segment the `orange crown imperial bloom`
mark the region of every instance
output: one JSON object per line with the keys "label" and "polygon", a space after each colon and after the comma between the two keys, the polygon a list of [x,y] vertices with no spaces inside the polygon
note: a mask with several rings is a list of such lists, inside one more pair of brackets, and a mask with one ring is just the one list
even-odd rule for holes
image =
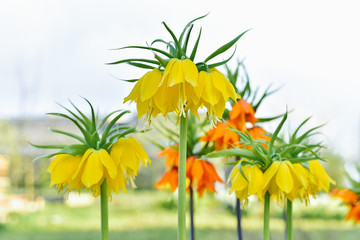
{"label": "orange crown imperial bloom", "polygon": [[350,209],[346,217],[346,220],[350,220],[353,219],[355,223],[360,222],[360,202],[358,202],[354,205],[352,205],[351,204]]}
{"label": "orange crown imperial bloom", "polygon": [[196,187],[197,192],[199,196],[203,196],[202,195],[205,189],[206,190],[211,193],[217,192],[216,191],[215,186],[215,182],[225,183],[223,181],[218,175],[215,168],[210,162],[203,160],[198,160],[196,157],[192,156],[187,159],[187,164],[186,175],[190,182],[188,189],[189,191],[189,187]]}
{"label": "orange crown imperial bloom", "polygon": [[255,115],[254,109],[252,107],[247,101],[242,99],[237,102],[233,105],[232,109],[229,114],[230,118],[230,122],[231,121],[235,124],[237,129],[241,131],[245,131],[246,127],[246,122],[250,122],[254,125],[258,120],[254,115]]}
{"label": "orange crown imperial bloom", "polygon": [[338,190],[340,189],[335,189],[330,193],[335,197],[337,197],[342,199],[344,203],[349,204],[355,204],[359,199],[359,195],[354,192],[348,189],[344,189]]}
{"label": "orange crown imperial bloom", "polygon": [[207,133],[207,135],[205,135],[199,140],[201,141],[210,142],[214,142],[214,146],[216,150],[220,150],[224,149],[231,148],[234,146],[238,146],[239,141],[240,139],[238,135],[233,131],[229,128],[228,124],[232,125],[230,124],[232,123],[221,122],[216,124],[216,127],[210,129]]}
{"label": "orange crown imperial bloom", "polygon": [[[186,175],[189,181],[187,185],[187,191],[189,191],[190,187],[196,187],[199,196],[202,196],[203,192],[206,190],[211,193],[216,192],[214,183],[217,182],[224,183],[218,175],[214,166],[210,162],[203,160],[198,160],[196,157],[192,156],[187,159],[186,170]],[[168,168],[162,177],[155,185],[155,187],[162,190],[170,188],[170,190],[174,192],[178,187],[178,151],[174,150],[173,148],[169,147],[164,150],[157,155],[160,156],[167,156],[166,161],[166,165]]]}

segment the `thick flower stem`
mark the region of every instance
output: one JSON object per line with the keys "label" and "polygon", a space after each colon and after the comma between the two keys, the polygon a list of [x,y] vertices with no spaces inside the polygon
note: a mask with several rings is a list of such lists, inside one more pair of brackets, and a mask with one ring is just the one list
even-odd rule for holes
{"label": "thick flower stem", "polygon": [[187,149],[186,151],[187,143],[187,120],[186,115],[180,117],[180,132],[179,155],[179,164],[178,187],[178,240],[186,240],[186,157]]}
{"label": "thick flower stem", "polygon": [[270,229],[269,225],[270,217],[270,194],[267,192],[266,192],[264,200],[264,240],[270,240]]}
{"label": "thick flower stem", "polygon": [[195,235],[194,218],[194,192],[192,188],[190,186],[190,232],[191,238],[189,239],[194,240],[195,240]]}
{"label": "thick flower stem", "polygon": [[242,240],[243,239],[242,236],[242,232],[241,221],[242,217],[240,201],[236,196],[236,208],[235,208],[237,219],[237,230],[238,240]]}
{"label": "thick flower stem", "polygon": [[101,228],[102,240],[109,240],[108,221],[108,188],[105,180],[101,186]]}
{"label": "thick flower stem", "polygon": [[293,234],[292,217],[292,200],[291,202],[288,198],[287,200],[287,240],[293,240]]}

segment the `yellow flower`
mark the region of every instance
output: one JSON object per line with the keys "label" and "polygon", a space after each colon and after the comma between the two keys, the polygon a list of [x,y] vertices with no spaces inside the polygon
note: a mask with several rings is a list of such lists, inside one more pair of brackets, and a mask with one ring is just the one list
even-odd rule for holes
{"label": "yellow flower", "polygon": [[164,117],[167,113],[172,112],[177,110],[180,111],[180,114],[184,114],[184,110],[186,103],[196,96],[193,92],[193,87],[196,87],[198,84],[198,71],[196,65],[189,59],[181,60],[174,58],[169,61],[166,67],[161,80],[158,91],[154,98],[156,104]]}
{"label": "yellow flower", "polygon": [[[199,86],[194,88],[197,98],[192,99],[191,107],[190,107],[193,114],[197,115],[197,108],[202,105],[206,106],[211,122],[214,124],[221,119],[225,109],[225,103],[231,98],[236,101],[237,96],[234,88],[230,82],[226,78],[226,77],[215,68],[211,68],[209,72],[201,71],[199,74]],[[192,106],[196,106],[195,108]]]}
{"label": "yellow flower", "polygon": [[59,192],[68,184],[68,191],[75,189],[80,192],[80,191],[83,186],[79,178],[72,179],[75,174],[81,161],[81,157],[79,154],[75,157],[69,154],[59,154],[53,159],[48,168],[51,175],[51,181],[50,186],[56,185]]}
{"label": "yellow flower", "polygon": [[74,180],[77,176],[81,176],[81,182],[86,188],[90,188],[97,184],[101,185],[102,181],[107,174],[111,179],[115,179],[117,172],[116,166],[114,160],[110,156],[107,151],[103,149],[97,150],[91,148],[86,150],[86,151],[82,157],[81,163],[79,165],[76,173],[73,178]]}
{"label": "yellow flower", "polygon": [[148,161],[151,165],[151,161],[142,146],[137,141],[133,136],[129,138],[119,138],[118,142],[113,145],[110,154],[110,156],[114,159],[117,166],[118,172],[121,172],[122,174],[126,173],[126,178],[128,183],[129,179],[133,187],[136,187],[134,181],[136,175],[137,177],[137,172],[139,168],[140,160],[146,167]]}
{"label": "yellow flower", "polygon": [[257,194],[259,198],[262,202],[263,194],[263,189],[262,191],[263,183],[263,173],[260,168],[256,165],[246,165],[242,166],[242,170],[246,178],[246,180],[239,170],[239,166],[241,162],[235,166],[230,174],[229,179],[231,181],[232,185],[230,192],[231,193],[235,191],[236,196],[242,201],[243,201],[246,206],[248,202],[248,197]]}
{"label": "yellow flower", "polygon": [[145,114],[147,119],[150,120],[151,116],[153,117],[157,116],[160,112],[159,108],[156,105],[154,101],[154,96],[158,90],[158,86],[162,79],[162,73],[159,69],[155,69],[148,72],[142,77],[138,81],[135,85],[130,94],[124,99],[124,103],[128,101],[133,101],[137,103],[138,119]]}
{"label": "yellow flower", "polygon": [[322,189],[328,193],[329,191],[330,183],[335,185],[335,182],[326,172],[318,160],[313,160],[308,162],[309,164],[309,169],[311,173],[314,178],[314,184],[311,184],[311,190],[312,194],[319,193]]}
{"label": "yellow flower", "polygon": [[[264,194],[267,190],[271,196],[277,198],[279,204],[286,198],[293,199],[294,197],[301,196],[303,190],[301,189],[306,189],[306,176],[302,176],[303,172],[298,172],[295,168],[292,163],[286,160],[287,161],[274,161],[270,166],[264,173],[264,184],[263,186]],[[299,165],[296,167],[300,169]]]}

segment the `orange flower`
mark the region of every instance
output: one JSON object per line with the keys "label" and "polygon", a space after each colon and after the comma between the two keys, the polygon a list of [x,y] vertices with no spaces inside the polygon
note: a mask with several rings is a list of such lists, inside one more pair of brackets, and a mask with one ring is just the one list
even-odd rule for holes
{"label": "orange flower", "polygon": [[211,193],[212,193],[216,192],[215,187],[215,182],[225,183],[223,181],[218,175],[215,168],[210,162],[203,160],[198,160],[196,157],[192,156],[187,159],[186,172],[186,176],[190,179],[190,183],[188,187],[188,191],[190,186],[193,187],[197,186],[196,187],[199,196],[203,196],[202,195],[205,189]]}
{"label": "orange flower", "polygon": [[178,167],[179,157],[179,152],[175,149],[179,146],[175,145],[173,146],[169,146],[171,147],[166,148],[158,154],[158,157],[161,157],[166,156],[166,167],[171,167],[175,166]]}
{"label": "orange flower", "polygon": [[[211,193],[216,192],[214,184],[215,182],[219,182],[223,183],[222,179],[218,175],[215,168],[211,163],[204,160],[198,160],[193,155],[187,159],[186,170],[186,175],[189,181],[187,185],[187,189],[189,192],[190,187],[196,187],[199,196],[203,196],[202,195],[205,189]],[[166,165],[168,169],[164,174],[162,178],[155,184],[155,188],[162,190],[165,189],[170,189],[173,193],[178,187],[178,151],[173,149],[174,148],[170,147],[164,150],[157,155],[160,156],[166,156]]]}
{"label": "orange flower", "polygon": [[178,187],[178,167],[174,167],[164,173],[163,177],[155,184],[155,188],[162,190],[164,189],[168,189],[170,188],[173,193]]}
{"label": "orange flower", "polygon": [[355,223],[356,223],[360,221],[360,203],[359,201],[356,205],[352,205],[351,204],[350,209],[346,217],[346,221],[347,220],[353,219]]}
{"label": "orange flower", "polygon": [[[207,135],[203,136],[200,140],[201,141],[214,142],[214,146],[216,150],[221,150],[223,149],[232,148],[233,145],[237,146],[239,141],[239,136],[233,131],[229,129],[228,123],[224,122],[219,122],[221,123],[216,124],[216,126],[208,131]],[[230,122],[229,125],[231,125]]]}
{"label": "orange flower", "polygon": [[342,199],[344,203],[350,204],[354,204],[353,205],[359,200],[359,196],[355,193],[352,191],[348,189],[335,189],[330,193],[335,197],[337,197]]}
{"label": "orange flower", "polygon": [[259,120],[254,116],[255,112],[251,105],[245,100],[242,99],[233,105],[232,109],[229,114],[230,118],[230,121],[235,124],[236,128],[241,131],[245,131],[246,127],[246,122],[249,122],[253,124]]}

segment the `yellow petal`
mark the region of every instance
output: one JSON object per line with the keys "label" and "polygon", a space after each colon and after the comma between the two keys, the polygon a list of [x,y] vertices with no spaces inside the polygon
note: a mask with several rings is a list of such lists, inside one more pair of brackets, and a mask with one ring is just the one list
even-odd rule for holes
{"label": "yellow petal", "polygon": [[132,101],[130,102],[137,100],[140,95],[140,91],[142,82],[142,78],[140,79],[139,79],[132,90],[128,96],[124,98],[124,103],[128,101]]}
{"label": "yellow petal", "polygon": [[51,171],[51,186],[55,185],[56,184],[65,183],[65,184],[70,180],[71,180],[77,169],[79,164],[80,164],[81,158],[79,157],[75,157],[69,154],[61,154],[56,157],[56,161],[53,166],[51,166],[52,170]]}
{"label": "yellow petal", "polygon": [[160,83],[162,78],[162,74],[160,70],[156,68],[155,69],[147,73],[142,77],[143,79],[141,87],[141,101],[143,101],[147,100],[154,96],[157,90],[158,90],[158,86]]}
{"label": "yellow petal", "polygon": [[276,183],[280,189],[286,193],[290,193],[292,190],[294,186],[294,182],[289,168],[285,162],[281,162],[279,166],[279,168],[276,175]]}
{"label": "yellow petal", "polygon": [[102,149],[101,148],[99,152],[100,154],[100,158],[101,162],[105,168],[106,168],[108,173],[110,177],[111,178],[115,178],[117,173],[117,167],[114,162],[114,161],[110,156],[106,150]]}
{"label": "yellow petal", "polygon": [[279,168],[280,162],[278,161],[274,161],[266,171],[265,170],[264,177],[264,182],[263,189],[267,189],[271,179],[272,179],[277,172]]}
{"label": "yellow petal", "polygon": [[[204,73],[207,75],[202,76],[205,80],[205,84],[202,93],[202,99],[207,102],[211,105],[213,106],[213,105],[217,104],[222,96],[222,95],[217,89],[214,85],[214,83],[212,79],[212,76],[208,73]],[[201,75],[201,72],[200,73]]]}
{"label": "yellow petal", "polygon": [[249,185],[248,194],[251,195],[261,192],[262,192],[263,180],[263,172],[255,165],[249,168],[249,176],[248,181],[249,179]]}
{"label": "yellow petal", "polygon": [[136,149],[136,153],[137,157],[141,160],[145,167],[146,166],[148,161],[150,165],[151,163],[151,161],[148,156],[141,144],[133,137],[130,137],[129,140],[134,149]]}
{"label": "yellow petal", "polygon": [[102,178],[104,173],[104,168],[102,163],[101,162],[100,154],[97,150],[93,150],[86,160],[84,169],[81,178],[83,184],[88,188],[89,188],[93,185],[99,183],[99,182]]}
{"label": "yellow petal", "polygon": [[174,86],[174,85],[185,82],[184,72],[183,69],[183,65],[181,60],[176,60],[172,66],[168,76],[167,82],[167,86],[170,87]]}
{"label": "yellow petal", "polygon": [[184,59],[186,60],[182,61],[184,74],[185,80],[185,81],[189,83],[194,87],[198,85],[198,71],[196,65],[189,59]]}
{"label": "yellow petal", "polygon": [[224,101],[228,101],[229,98],[232,98],[235,102],[236,100],[236,93],[234,88],[230,82],[228,81],[224,75],[215,69],[216,70],[211,69],[210,72],[213,83],[216,88],[222,93],[224,100]]}

